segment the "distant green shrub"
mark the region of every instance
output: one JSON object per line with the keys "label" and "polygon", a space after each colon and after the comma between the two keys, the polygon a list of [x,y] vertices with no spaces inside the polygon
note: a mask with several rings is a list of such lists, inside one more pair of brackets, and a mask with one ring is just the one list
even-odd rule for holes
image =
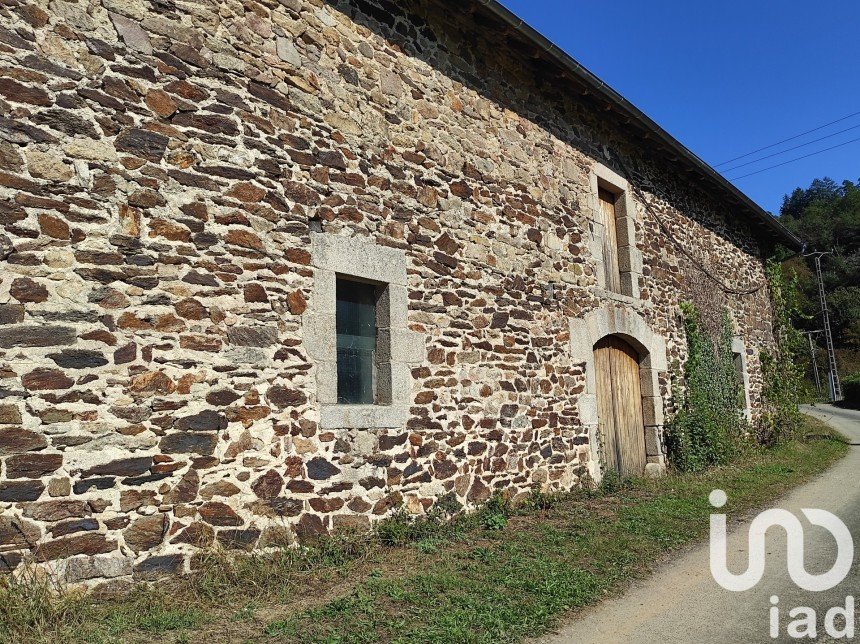
{"label": "distant green shrub", "polygon": [[843,392],[845,405],[854,408],[860,408],[860,373],[856,373],[846,377],[841,381]]}

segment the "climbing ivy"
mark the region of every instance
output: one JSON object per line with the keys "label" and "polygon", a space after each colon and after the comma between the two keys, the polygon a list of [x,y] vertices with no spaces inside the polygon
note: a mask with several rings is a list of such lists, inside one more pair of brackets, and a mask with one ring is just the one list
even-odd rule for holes
{"label": "climbing ivy", "polygon": [[737,452],[749,430],[738,401],[743,386],[735,368],[731,348],[732,330],[728,315],[724,311],[718,338],[710,337],[704,330],[698,310],[692,304],[681,304],[688,347],[687,359],[682,370],[677,369],[673,381],[675,412],[665,428],[669,459],[673,466],[682,471],[698,471],[709,466],[728,462]]}
{"label": "climbing ivy", "polygon": [[677,368],[673,382],[675,412],[667,424],[666,431],[667,447],[670,460],[676,468],[686,471],[697,471],[709,466],[728,462],[753,437],[762,445],[773,445],[793,436],[802,423],[798,405],[804,393],[802,375],[803,337],[791,322],[799,315],[797,279],[794,275],[786,277],[779,262],[767,261],[766,272],[772,309],[774,349],[760,352],[762,372],[761,411],[753,428],[747,423],[738,401],[743,385],[735,368],[731,351],[732,329],[728,315],[724,310],[718,338],[711,337],[704,329],[699,312],[690,304],[681,304],[688,349],[687,359],[682,368]]}
{"label": "climbing ivy", "polygon": [[804,393],[802,359],[805,347],[802,334],[793,326],[792,321],[801,315],[799,305],[799,293],[796,273],[786,277],[780,264],[770,259],[766,265],[766,274],[770,292],[775,348],[773,352],[762,351],[761,356],[763,382],[762,387],[762,411],[756,426],[758,441],[766,445],[772,445],[793,435],[799,429],[801,418],[797,407]]}

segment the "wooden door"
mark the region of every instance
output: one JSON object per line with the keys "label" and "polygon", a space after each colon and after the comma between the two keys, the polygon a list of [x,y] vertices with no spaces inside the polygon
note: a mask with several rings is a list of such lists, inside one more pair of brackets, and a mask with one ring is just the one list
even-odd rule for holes
{"label": "wooden door", "polygon": [[620,272],[618,253],[616,211],[616,196],[601,187],[598,191],[601,221],[603,228],[603,237],[602,241],[605,281],[605,288],[611,292],[621,293]]}
{"label": "wooden door", "polygon": [[599,429],[603,445],[604,466],[625,476],[632,475],[638,476],[643,474],[646,462],[644,439],[644,422],[642,408],[638,354],[631,346],[619,338],[610,336],[598,342],[594,348],[594,353],[597,387]]}

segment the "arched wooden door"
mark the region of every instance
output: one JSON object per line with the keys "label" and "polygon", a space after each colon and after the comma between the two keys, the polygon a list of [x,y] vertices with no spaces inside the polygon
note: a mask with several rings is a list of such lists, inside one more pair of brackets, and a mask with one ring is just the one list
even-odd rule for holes
{"label": "arched wooden door", "polygon": [[597,381],[598,423],[604,449],[605,467],[614,470],[623,476],[643,474],[646,462],[642,405],[638,353],[628,344],[616,336],[608,336],[594,345],[595,372]]}

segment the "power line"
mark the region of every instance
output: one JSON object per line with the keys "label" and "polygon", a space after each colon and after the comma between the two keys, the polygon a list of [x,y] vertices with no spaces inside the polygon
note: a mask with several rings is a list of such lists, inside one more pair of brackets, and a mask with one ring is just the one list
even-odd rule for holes
{"label": "power line", "polygon": [[751,161],[728,168],[722,172],[725,174],[737,169],[748,166],[773,157],[778,156],[827,139],[855,129],[860,128],[860,124],[858,124],[831,134],[826,135],[802,144],[797,145],[778,152],[767,155]]}
{"label": "power line", "polygon": [[[764,288],[767,283],[763,280],[756,285],[752,284],[744,288],[735,288],[729,285],[718,276],[709,270],[702,261],[697,258],[690,250],[689,245],[678,240],[653,207],[637,182],[631,180],[630,185],[634,194],[644,208],[657,222],[664,234],[675,246],[683,254],[708,278],[714,282],[720,290],[727,294],[744,296],[753,294]],[[616,158],[616,162],[619,166],[624,176],[631,177],[635,176],[626,168],[626,164],[620,158]]]}
{"label": "power line", "polygon": [[771,166],[765,168],[754,172],[737,177],[729,179],[731,181],[736,181],[740,179],[755,175],[768,170],[783,166],[790,163],[797,161],[829,151],[855,142],[860,141],[860,138],[856,138],[815,152],[814,152]]}
{"label": "power line", "polygon": [[762,151],[767,150],[793,140],[843,121],[847,120],[855,116],[860,115],[859,111],[833,121],[782,140],[720,163],[713,167],[719,167],[747,157]]}

